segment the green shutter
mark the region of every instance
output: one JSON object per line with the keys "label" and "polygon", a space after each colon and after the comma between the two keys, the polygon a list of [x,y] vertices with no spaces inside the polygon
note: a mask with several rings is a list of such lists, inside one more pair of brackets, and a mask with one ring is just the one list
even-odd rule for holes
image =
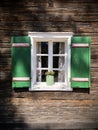
{"label": "green shutter", "polygon": [[72,36],[71,43],[71,87],[74,88],[90,88],[90,44],[91,40],[90,37],[82,36],[74,36],[73,38]]}
{"label": "green shutter", "polygon": [[30,70],[31,66],[30,68],[31,65],[30,58],[31,60],[30,55],[30,37],[26,36],[14,36],[11,38],[12,50],[12,86],[13,88],[17,88],[30,87],[30,82],[31,68]]}

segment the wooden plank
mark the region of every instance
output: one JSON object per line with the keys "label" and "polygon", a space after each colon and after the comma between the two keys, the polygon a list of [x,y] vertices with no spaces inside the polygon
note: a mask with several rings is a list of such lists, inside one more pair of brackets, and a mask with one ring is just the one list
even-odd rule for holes
{"label": "wooden plank", "polygon": [[[85,3],[83,4],[88,3],[98,3],[98,1],[94,0],[85,0],[87,1],[83,0],[81,1],[75,0],[69,0],[67,3]],[[64,0],[62,0],[62,2],[59,0],[54,0],[55,4],[56,2],[59,3],[65,3],[67,2]]]}
{"label": "wooden plank", "polygon": [[[15,12],[13,17],[10,17],[10,14],[3,13],[2,16],[4,21],[8,20],[11,21],[17,21],[17,19],[21,21],[33,21],[31,20],[35,21],[37,20],[42,21],[40,20],[45,21],[72,21],[70,20],[77,21],[83,21],[81,22],[89,21],[93,22],[93,21],[97,22],[98,20],[98,13],[84,13],[77,11],[77,14],[76,11],[71,12],[64,10],[66,11],[61,11],[57,10],[53,12],[46,12],[48,11],[44,12],[35,12],[35,14],[33,10],[32,13],[27,12],[28,11],[24,12],[24,11],[19,12],[19,10]],[[29,17],[28,18],[28,13],[29,13]],[[24,15],[21,14],[25,13],[24,14]],[[8,25],[7,23],[6,25]],[[18,15],[19,14],[21,15]]]}
{"label": "wooden plank", "polygon": [[[74,25],[70,25],[70,27],[66,25],[64,27],[63,23],[61,24],[57,24],[59,23],[55,24],[55,23],[49,24],[49,22],[47,26],[42,23],[42,26],[40,22],[37,23],[41,26],[38,26],[37,24],[33,26],[29,25],[29,24],[25,27],[21,26],[21,25],[17,27],[19,28],[15,29],[15,26],[12,26],[13,29],[11,33],[10,31],[10,27],[8,27],[4,30],[7,32],[10,32],[12,36],[13,35],[27,35],[28,33],[27,32],[35,30],[36,31],[38,31],[38,29],[41,31],[48,31],[49,33],[49,31],[53,32],[57,32],[58,30],[68,32],[66,31],[71,32],[69,31],[73,32],[73,30],[74,30],[82,35],[83,34],[87,35],[87,31],[90,35],[90,32],[92,36],[94,32],[94,30],[93,32],[92,28],[80,28],[76,26],[74,28]],[[97,29],[95,32],[96,33],[97,33]],[[5,33],[4,31],[3,33]]]}
{"label": "wooden plank", "polygon": [[97,68],[98,66],[98,59],[91,59],[91,67],[92,67],[95,68],[93,67]]}
{"label": "wooden plank", "polygon": [[[27,18],[31,18],[32,20],[32,17],[28,17],[28,12],[30,16],[33,15],[33,18],[35,13],[35,16],[41,14],[42,14],[47,17],[47,15],[51,14],[53,15],[54,13],[55,17],[57,15],[62,15],[60,16],[61,18],[65,16],[69,16],[70,15],[73,19],[76,18],[78,19],[81,18],[80,20],[83,21],[82,17],[83,18],[84,17],[85,19],[83,20],[88,19],[90,19],[90,17],[93,18],[93,17],[96,18],[96,19],[92,19],[92,21],[96,21],[97,20],[98,22],[97,18],[98,16],[95,14],[98,12],[98,8],[97,7],[95,8],[90,9],[89,7],[88,11],[86,8],[88,7],[83,8],[79,7],[73,7],[75,6],[68,8],[67,7],[69,6],[66,6],[66,8],[43,8],[40,10],[41,9],[37,7],[33,8],[35,7],[31,8],[33,7],[28,7],[24,9],[22,7],[14,9],[13,11],[14,15],[14,17],[11,18],[15,18],[16,16],[16,21],[18,16],[19,17],[21,17],[19,18],[26,16]],[[2,15],[2,19],[3,17],[6,18],[5,15],[11,16],[10,15],[10,13],[8,13],[8,9],[7,8],[3,8],[0,12]],[[24,14],[24,15],[21,14],[25,13]],[[21,15],[18,15],[19,14]]]}
{"label": "wooden plank", "polygon": [[[51,30],[55,29],[56,30],[58,29],[63,30],[65,27],[66,31],[68,30],[72,30],[73,32],[73,29],[76,31],[84,33],[87,32],[91,32],[95,31],[96,32],[98,31],[97,26],[97,21],[96,24],[90,24],[86,22],[87,23],[83,22],[85,23],[79,22],[74,22],[74,26],[71,21],[69,22],[70,21],[65,22],[59,21],[61,22],[54,21],[56,22],[52,21],[47,22],[49,21],[44,21],[40,20],[42,21],[34,21],[32,24],[32,21],[24,21],[18,22],[20,21],[16,22],[10,22],[9,21],[8,26],[6,26],[2,24],[1,23],[1,27],[2,31],[4,28],[6,31],[10,31],[10,27],[11,28],[16,31],[20,31],[22,30],[29,31],[35,28],[44,28],[48,30],[51,29]],[[15,27],[18,26],[18,28]],[[26,26],[21,26],[24,25]],[[88,25],[88,29],[87,27]]]}
{"label": "wooden plank", "polygon": [[[5,36],[3,35],[7,36],[11,35],[12,36],[16,36],[21,35],[19,36],[24,35],[22,36],[28,35],[28,31],[31,31],[29,30],[17,30],[17,32],[14,28],[12,31],[8,30],[0,30],[2,36]],[[41,31],[46,32],[44,31],[50,32],[48,31],[53,32],[55,32],[59,30],[60,31],[64,31],[62,32],[66,31],[65,32],[67,31],[66,29],[67,28],[61,28],[63,29],[57,28],[53,28],[51,29],[47,28],[49,29],[45,28],[42,28],[34,27],[30,30],[32,31],[36,31],[34,32],[39,31]],[[98,33],[96,32],[81,32],[75,31],[75,35],[78,36],[84,36],[82,35],[87,36],[98,36]],[[70,31],[74,32],[73,31],[72,27],[70,30],[68,30],[69,31]]]}
{"label": "wooden plank", "polygon": [[[81,1],[75,0],[70,0],[66,3],[78,3],[76,2],[83,3],[98,3],[98,1],[94,0],[85,0],[87,1],[83,0]],[[26,2],[27,4],[27,2],[40,3],[44,3],[45,2],[46,4],[47,0],[24,0],[24,2],[23,1],[19,1],[19,3],[22,3]],[[54,0],[54,2],[60,2],[61,4],[61,1],[59,0]],[[5,3],[9,3],[9,0],[5,0]],[[63,0],[62,1],[62,3],[65,3],[67,1]],[[0,3],[3,3],[3,1],[0,1]],[[16,1],[16,3],[17,3],[17,2]]]}
{"label": "wooden plank", "polygon": [[[34,107],[36,108],[38,106],[44,107],[42,106],[52,107],[52,106],[56,107],[57,104],[57,106],[61,105],[63,107],[73,107],[77,108],[75,107],[80,107],[82,110],[84,105],[86,109],[87,108],[92,106],[93,107],[97,107],[98,105],[98,99],[85,99],[81,100],[77,99],[76,101],[76,99],[72,99],[71,101],[71,99],[67,99],[65,100],[61,99],[60,101],[58,100],[53,100],[49,99],[48,101],[45,99],[40,99],[42,100],[36,99],[37,100],[32,100],[32,97],[23,97],[25,98],[15,97],[12,98],[10,97],[6,98],[2,98],[4,99],[0,101],[0,104],[3,106],[5,106],[6,111],[7,109],[6,105],[7,106],[8,104],[8,108],[13,109],[11,108],[10,107],[11,104],[16,105],[17,108],[19,106],[17,105],[26,106],[33,106],[29,109],[32,109]],[[6,104],[4,103],[5,101],[6,103]],[[47,93],[49,93],[48,91]],[[34,104],[36,105],[33,105]]]}
{"label": "wooden plank", "polygon": [[[71,19],[75,20],[76,21],[88,21],[88,20],[93,22],[94,21],[98,21],[98,13],[97,13],[98,11],[94,12],[89,12],[85,13],[85,11],[83,14],[82,10],[80,13],[79,10],[77,12],[73,11],[71,13],[68,9],[68,11],[59,12],[61,11],[57,10],[54,12],[46,12],[48,11],[44,12],[36,12],[32,11],[32,13],[27,12],[28,11],[24,12],[17,12],[17,9],[15,13],[14,11],[14,16],[12,17],[10,17],[10,14],[5,12],[1,12],[3,18],[3,22],[4,20],[6,23],[7,19],[9,21],[17,21],[17,19],[21,21],[30,21],[35,20],[33,21],[37,20],[41,21],[40,20],[46,21],[50,20],[48,21],[67,21]],[[29,17],[28,18],[28,13],[29,13]],[[24,14],[24,15],[21,14],[25,13]],[[59,13],[56,13],[57,12]],[[19,14],[21,15],[18,15]]]}
{"label": "wooden plank", "polygon": [[98,68],[91,68],[91,77],[93,78],[97,78],[98,76]]}
{"label": "wooden plank", "polygon": [[[11,48],[0,48],[1,55],[2,54],[10,54],[11,52]],[[10,44],[10,43],[9,42],[9,44]],[[11,47],[11,46],[10,45],[10,47]]]}
{"label": "wooden plank", "polygon": [[[62,2],[58,0],[59,1],[54,1],[53,4],[54,2],[54,7],[59,8],[65,8],[69,6],[69,8],[77,8],[77,9],[81,8],[88,11],[89,10],[94,9],[92,8],[97,8],[98,4],[97,2],[95,5],[95,2],[91,3],[87,3],[87,0],[85,4],[83,1],[79,2],[79,1],[76,3],[74,3],[63,1]],[[90,8],[87,8],[88,7]]]}

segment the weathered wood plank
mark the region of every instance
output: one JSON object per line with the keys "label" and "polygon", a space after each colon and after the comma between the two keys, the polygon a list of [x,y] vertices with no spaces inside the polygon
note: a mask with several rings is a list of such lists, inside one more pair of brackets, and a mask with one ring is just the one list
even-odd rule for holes
{"label": "weathered wood plank", "polygon": [[[28,29],[25,25],[25,29],[24,27],[18,27],[16,30],[13,26],[13,28],[5,29],[5,31],[10,33],[10,35],[17,35],[15,36],[20,35],[28,35],[28,32],[32,32],[36,31],[37,33],[37,31],[46,32],[60,32],[58,31],[65,32],[75,32],[76,35],[87,35],[87,31],[91,37],[91,35],[93,35],[94,30],[90,29],[83,30],[82,28],[77,28],[77,27],[73,25],[72,28],[70,25],[69,29],[67,26],[67,28],[62,26],[63,27],[57,26],[55,26],[55,27],[51,25],[52,26],[46,26],[48,27],[44,26],[41,27],[40,25],[40,27],[36,26],[33,27],[33,25],[31,29],[30,26]],[[0,31],[3,33],[5,33],[5,35],[9,35],[3,31],[4,32]],[[97,32],[98,31],[94,32],[97,33]]]}
{"label": "weathered wood plank", "polygon": [[[42,108],[44,104],[47,108],[48,106],[50,107],[54,106],[55,108],[55,104],[60,107],[61,104],[63,107],[78,107],[83,108],[83,106],[88,107],[92,107],[90,106],[94,107],[98,106],[98,99],[92,100],[88,99],[90,100],[85,99],[83,100],[77,100],[79,99],[75,100],[76,99],[71,100],[67,99],[68,100],[59,100],[61,101],[57,100],[48,100],[48,103],[47,100],[43,99],[39,100],[41,99],[37,100],[38,99],[34,100],[31,98],[26,97],[24,98],[19,99],[21,98],[16,98],[12,97],[14,98],[9,98],[5,99],[5,98],[1,101],[0,102],[1,105],[6,105],[4,106],[8,105],[10,107],[11,104],[16,105],[22,105],[20,106],[24,105],[31,106],[31,108],[33,107],[35,108],[39,106],[39,107],[41,106]],[[5,101],[7,104],[4,104]],[[5,109],[7,110],[7,106]]]}
{"label": "weathered wood plank", "polygon": [[[93,21],[97,22],[98,20],[98,13],[82,13],[78,11],[76,13],[76,10],[74,14],[74,12],[69,13],[71,12],[64,10],[66,11],[62,11],[56,10],[56,11],[52,13],[50,11],[50,13],[46,11],[47,12],[41,12],[43,13],[39,12],[34,12],[36,13],[32,12],[28,12],[28,11],[23,12],[19,12],[19,10],[17,11],[16,9],[16,12],[14,12],[13,16],[10,16],[10,13],[8,14],[3,13],[1,16],[1,18],[2,22],[7,20],[12,21],[25,21],[23,20],[27,21],[31,21],[29,20],[34,21],[39,20],[39,21],[43,20],[41,21],[62,21],[64,22],[73,20],[74,21],[81,21],[83,22],[88,21],[86,22],[90,21],[93,22]],[[58,12],[60,13],[55,13]],[[28,15],[29,13],[29,17]]]}
{"label": "weathered wood plank", "polygon": [[[3,54],[10,57],[11,55],[11,48],[1,48],[0,49],[1,56],[0,56],[1,58],[2,57],[2,53]],[[9,42],[10,46],[11,47],[11,44]],[[6,56],[6,58],[7,58],[7,57]]]}
{"label": "weathered wood plank", "polygon": [[[97,100],[76,100],[55,100],[48,100],[48,103],[47,100],[32,100],[32,98],[24,98],[26,99],[20,98],[13,98],[5,101],[10,105],[9,103],[13,103],[11,105],[13,106],[9,107],[11,106],[8,106],[8,110],[6,106],[5,107],[4,111],[3,112],[3,107],[1,107],[1,112],[2,112],[1,116],[3,115],[2,119],[0,116],[0,123],[4,123],[3,122],[6,117],[6,124],[13,122],[13,120],[17,123],[32,123],[30,122],[36,123],[36,121],[41,124],[42,123],[50,123],[48,124],[55,123],[60,123],[59,125],[63,123],[71,124],[71,123],[73,124],[72,127],[74,127],[74,122],[75,123],[77,123],[82,122],[82,126],[83,124],[84,126],[84,122],[86,122],[87,123],[84,128],[89,128],[89,124],[91,123],[92,124],[92,128],[95,126],[96,126],[98,120],[97,119],[98,114],[97,110],[97,106],[98,104]],[[80,126],[81,126],[80,123],[78,127],[77,126],[74,128],[78,128]],[[8,117],[7,115],[8,112]],[[76,107],[75,105],[76,103]],[[96,114],[95,112],[96,110]],[[77,115],[76,113],[77,111]],[[14,116],[14,120],[13,118]],[[94,126],[93,125],[94,123]]]}
{"label": "weathered wood plank", "polygon": [[[70,21],[64,22],[58,22],[54,21],[56,22],[44,21],[34,21],[32,24],[32,21],[18,21],[8,22],[7,25],[5,23],[1,23],[0,25],[0,29],[3,30],[3,29],[5,30],[9,30],[13,29],[18,30],[30,30],[34,28],[34,27],[39,28],[58,28],[56,29],[60,28],[61,29],[66,28],[66,30],[71,28],[77,31],[88,32],[93,32],[91,31],[96,32],[98,31],[97,27],[98,25],[98,23],[97,22],[93,23],[83,22],[75,22],[68,20]],[[19,26],[16,28],[14,27]]]}
{"label": "weathered wood plank", "polygon": [[[13,30],[0,30],[1,34],[1,36],[7,36],[11,37],[12,36],[25,36],[29,34],[27,33],[31,30],[27,30],[25,31],[23,30],[15,31],[15,29]],[[62,32],[62,31],[65,32],[67,31],[65,27],[65,30],[64,28],[62,29],[58,28],[60,29],[54,28],[56,29],[52,28],[53,29],[39,28],[35,27],[30,31],[35,32],[40,31],[47,32],[45,31],[50,32],[48,31],[53,32],[57,31]],[[95,36],[96,36],[97,38],[98,34],[97,32],[84,32],[86,33],[82,32],[78,32],[72,29],[68,30],[74,32],[74,35],[79,36],[92,36],[90,37]]]}
{"label": "weathered wood plank", "polygon": [[[67,3],[85,3],[83,4],[88,3],[98,3],[98,1],[94,0],[85,0],[87,1],[83,0],[81,1],[75,0],[71,0],[67,1]],[[54,0],[55,4],[57,2],[58,3],[62,3],[60,4],[65,3],[66,3],[66,1],[64,0],[62,0],[62,2],[59,0]]]}

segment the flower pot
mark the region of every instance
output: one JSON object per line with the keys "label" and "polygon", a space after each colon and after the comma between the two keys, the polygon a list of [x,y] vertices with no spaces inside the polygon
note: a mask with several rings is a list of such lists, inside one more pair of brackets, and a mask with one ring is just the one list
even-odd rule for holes
{"label": "flower pot", "polygon": [[47,75],[46,78],[46,82],[48,86],[50,86],[54,84],[54,76],[52,75]]}

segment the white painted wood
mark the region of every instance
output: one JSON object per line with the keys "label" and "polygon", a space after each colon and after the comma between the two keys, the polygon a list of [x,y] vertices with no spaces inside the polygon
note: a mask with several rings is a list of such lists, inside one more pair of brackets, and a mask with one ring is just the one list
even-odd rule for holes
{"label": "white painted wood", "polygon": [[68,44],[67,43],[68,49],[68,78],[67,85],[68,83],[68,88],[72,89],[71,86],[70,80],[71,74],[71,47],[70,49],[71,45],[71,37],[73,36],[71,36],[67,38],[66,41]]}
{"label": "white painted wood", "polygon": [[35,54],[38,56],[48,56],[48,54]]}
{"label": "white painted wood", "polygon": [[77,43],[75,44],[76,43],[72,44],[72,47],[77,48],[75,47],[85,48],[89,47],[89,44],[85,43]]}
{"label": "white painted wood", "polygon": [[52,71],[53,67],[53,46],[52,41],[49,41],[48,47],[49,45],[48,54],[49,54],[48,59],[48,71]]}
{"label": "white painted wood", "polygon": [[67,88],[69,87],[68,82],[68,66],[69,68],[68,64],[69,66],[68,61],[68,57],[70,54],[68,56],[68,45],[69,47],[68,43],[68,39],[66,39],[65,42],[65,54],[66,52],[65,59],[65,81]]}
{"label": "white painted wood", "polygon": [[13,42],[12,47],[29,47],[31,45],[27,43],[14,43]]}
{"label": "white painted wood", "polygon": [[[52,70],[59,70],[57,71],[61,70],[60,71],[65,70],[65,68],[52,68]],[[48,70],[48,68],[39,68],[41,67],[37,68],[37,70]]]}
{"label": "white painted wood", "polygon": [[72,91],[72,89],[71,88],[66,86],[65,83],[59,82],[60,83],[56,82],[54,85],[48,86],[50,85],[46,86],[48,85],[44,82],[41,82],[37,83],[32,87],[28,90],[33,91],[52,91],[50,90],[55,91]]}
{"label": "white painted wood", "polygon": [[37,68],[37,70],[48,70],[48,68],[39,68],[41,67]]}
{"label": "white painted wood", "polygon": [[36,82],[36,45],[35,44],[37,43],[35,43],[33,38],[31,37],[30,36],[31,40],[31,46],[32,44],[31,49],[31,86],[33,86]]}
{"label": "white painted wood", "polygon": [[33,51],[34,47],[33,43],[34,45],[34,41],[32,37],[33,36],[30,36],[31,44],[31,84],[30,89],[32,85],[33,87],[33,73],[34,69],[33,66],[33,62],[34,60],[33,59],[33,54],[34,56],[33,52],[34,53]]}
{"label": "white painted wood", "polygon": [[30,81],[30,77],[13,77],[13,79],[11,80],[16,81]]}
{"label": "white painted wood", "polygon": [[89,78],[72,78],[72,81],[79,82],[88,82],[89,80]]}
{"label": "white painted wood", "polygon": [[[32,38],[39,40],[37,39],[43,38],[48,39],[48,38],[52,39],[55,38],[53,39],[63,38],[67,38],[72,36],[73,34],[73,32],[28,32],[28,35],[34,37]],[[47,40],[46,39],[46,41],[47,41]]]}
{"label": "white painted wood", "polygon": [[53,54],[53,56],[66,56],[68,54],[66,53],[64,54]]}
{"label": "white painted wood", "polygon": [[[31,48],[31,80],[32,78],[31,83],[30,91],[37,91],[35,90],[39,91],[44,90],[49,91],[47,90],[66,91],[72,91],[72,89],[70,85],[70,50],[71,38],[73,34],[72,32],[29,32],[28,35],[30,36],[31,40],[32,47]],[[67,74],[65,71],[66,75],[65,82],[61,83],[63,82],[57,82],[52,86],[47,86],[46,83],[40,82],[36,82],[36,70],[46,70],[44,69],[53,70],[61,70],[58,68],[53,69],[53,60],[52,62],[53,53],[53,42],[64,42],[66,44],[67,48],[67,51],[65,47],[65,50],[68,52],[65,52],[65,57],[66,63],[65,68],[66,66]],[[50,62],[48,66],[50,68],[37,68],[36,64],[37,66],[36,56],[40,55],[39,56],[43,55],[44,54],[39,55],[41,54],[36,54],[36,46],[37,42],[49,42],[49,47],[50,49],[48,50],[52,50],[52,51],[49,51],[49,57],[50,55],[49,62]],[[62,54],[58,55],[58,54],[54,56],[63,56]],[[46,54],[43,56],[47,56]]]}
{"label": "white painted wood", "polygon": [[[42,72],[40,68],[39,71],[37,68],[37,74],[35,75],[39,75],[36,77],[38,77],[38,81],[41,82],[42,78],[41,74],[42,76]],[[41,68],[41,61],[42,63],[41,59],[41,55],[38,55],[36,54],[38,60],[37,61],[38,66],[36,67],[39,68],[37,67]],[[38,53],[42,54],[41,53],[41,44],[39,43],[35,45],[39,48],[35,48],[38,49]],[[37,53],[37,50],[36,51]]]}

